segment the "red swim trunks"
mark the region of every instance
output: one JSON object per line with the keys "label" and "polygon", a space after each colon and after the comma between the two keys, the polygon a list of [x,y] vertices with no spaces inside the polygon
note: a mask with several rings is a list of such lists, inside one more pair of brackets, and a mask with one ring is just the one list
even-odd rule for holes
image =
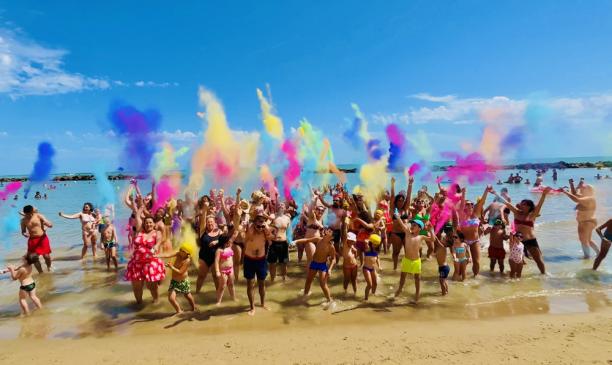
{"label": "red swim trunks", "polygon": [[51,253],[50,243],[47,235],[45,234],[39,237],[30,237],[28,240],[28,254],[32,254],[45,255]]}
{"label": "red swim trunks", "polygon": [[496,247],[489,246],[488,250],[488,254],[489,258],[493,259],[497,259],[504,260],[506,252],[505,252],[504,248]]}

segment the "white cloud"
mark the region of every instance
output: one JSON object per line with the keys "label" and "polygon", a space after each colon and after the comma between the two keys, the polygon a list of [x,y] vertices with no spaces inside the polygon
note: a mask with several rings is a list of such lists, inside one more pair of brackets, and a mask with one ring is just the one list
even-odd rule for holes
{"label": "white cloud", "polygon": [[67,131],[66,130],[65,135],[71,138],[74,138],[74,135],[72,131]]}
{"label": "white cloud", "polygon": [[178,129],[174,131],[163,131],[159,133],[160,136],[165,139],[179,141],[184,141],[193,140],[197,138],[199,134],[200,133],[196,133],[189,131],[183,131],[179,129]]}
{"label": "white cloud", "polygon": [[0,131],[0,137],[4,137],[8,136],[8,132],[2,131]]}
{"label": "white cloud", "polygon": [[411,107],[409,111],[404,113],[378,113],[371,116],[373,122],[381,124],[397,123],[412,124],[421,124],[433,122],[445,122],[460,125],[479,123],[490,124],[507,127],[524,124],[530,116],[530,112],[534,110],[537,117],[545,116],[569,123],[577,123],[601,121],[612,116],[612,94],[602,94],[577,97],[560,97],[515,99],[504,96],[495,96],[487,98],[462,98],[453,95],[441,96],[435,96],[425,93],[421,93],[412,96],[413,99],[430,102],[436,105],[430,106]]}
{"label": "white cloud", "polygon": [[[127,82],[116,80],[108,80],[103,77],[92,77],[65,70],[64,59],[69,52],[64,49],[45,47],[28,38],[19,31],[0,27],[0,93],[8,94],[12,98],[30,95],[44,95],[61,94],[86,90],[103,90],[108,89],[112,86],[131,86]],[[146,81],[138,81],[132,85],[140,87],[163,87],[178,86],[178,83]]]}

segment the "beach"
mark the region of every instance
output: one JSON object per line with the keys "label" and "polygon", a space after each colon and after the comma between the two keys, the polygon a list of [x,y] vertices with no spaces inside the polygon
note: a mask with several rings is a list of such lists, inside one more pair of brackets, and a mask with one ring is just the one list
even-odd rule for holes
{"label": "beach", "polygon": [[206,324],[195,316],[182,323],[180,331],[160,329],[178,322],[176,318],[167,318],[159,321],[160,330],[128,338],[119,336],[53,340],[29,339],[0,341],[0,361],[7,364],[14,363],[93,364],[158,364],[205,361],[210,364],[242,363],[293,364],[373,364],[437,363],[456,364],[462,363],[479,364],[503,363],[558,364],[609,364],[612,360],[612,310],[607,308],[593,313],[566,315],[530,315],[481,320],[458,319],[430,322],[407,320],[369,324],[347,323],[342,319],[330,317],[326,323],[315,326],[289,326],[277,330],[255,329],[248,331],[210,332],[205,329]]}

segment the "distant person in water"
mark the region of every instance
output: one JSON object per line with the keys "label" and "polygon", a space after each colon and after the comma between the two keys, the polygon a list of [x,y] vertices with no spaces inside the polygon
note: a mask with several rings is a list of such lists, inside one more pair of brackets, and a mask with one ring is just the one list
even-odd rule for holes
{"label": "distant person in water", "polygon": [[[596,228],[596,232],[602,240],[601,244],[601,248],[599,253],[594,261],[593,270],[597,270],[597,269],[603,260],[606,256],[609,250],[612,243],[612,219],[608,219],[607,222]],[[604,232],[601,231],[604,230]]]}
{"label": "distant person in water", "polygon": [[84,258],[87,252],[88,246],[91,246],[92,254],[95,261],[96,255],[96,219],[93,213],[93,204],[86,202],[83,206],[82,211],[74,214],[69,215],[59,212],[59,216],[63,218],[70,219],[79,219],[81,223],[82,227],[82,234],[83,246],[81,254],[81,259],[85,259]]}
{"label": "distant person in water", "polygon": [[592,235],[593,231],[597,225],[597,221],[595,216],[596,206],[596,200],[594,194],[594,188],[588,184],[583,184],[579,191],[574,186],[573,178],[569,180],[570,188],[570,192],[562,190],[571,200],[577,203],[576,208],[576,213],[578,236],[581,244],[585,259],[590,258],[590,251],[589,247],[598,255],[600,250],[592,239]]}
{"label": "distant person in water", "polygon": [[28,205],[23,208],[24,217],[21,220],[21,229],[22,235],[28,239],[27,255],[30,257],[38,272],[42,274],[42,268],[39,261],[39,256],[43,256],[47,267],[48,271],[52,271],[52,264],[50,242],[46,232],[46,228],[52,228],[53,224],[42,215],[35,210],[33,206]]}
{"label": "distant person in water", "polygon": [[552,178],[553,182],[556,182],[558,179],[558,174],[556,169],[553,169]]}
{"label": "distant person in water", "polygon": [[35,194],[34,198],[37,200],[40,200],[42,197],[40,192],[38,190]]}
{"label": "distant person in water", "polygon": [[36,294],[36,284],[32,277],[32,264],[34,264],[38,261],[33,261],[29,255],[22,256],[22,264],[18,267],[9,266],[0,272],[1,274],[10,273],[11,279],[20,281],[19,298],[19,304],[23,315],[28,315],[30,312],[27,298],[29,297],[36,307],[38,309],[42,308],[42,304]]}

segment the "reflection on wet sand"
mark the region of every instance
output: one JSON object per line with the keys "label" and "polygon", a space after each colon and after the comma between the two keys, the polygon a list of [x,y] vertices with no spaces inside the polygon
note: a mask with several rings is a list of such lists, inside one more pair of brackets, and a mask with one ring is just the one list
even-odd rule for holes
{"label": "reflection on wet sand", "polygon": [[[329,280],[335,302],[331,309],[323,306],[324,296],[316,289],[308,299],[302,296],[304,272],[303,263],[297,263],[293,252],[286,282],[279,281],[267,286],[267,301],[270,311],[257,307],[253,318],[246,315],[248,304],[244,278],[236,284],[237,302],[226,300],[220,307],[214,306],[215,296],[212,281],[206,281],[202,293],[195,295],[200,310],[175,316],[165,297],[168,281],[164,282],[160,289],[160,302],[152,306],[150,297],[145,296],[145,305],[134,305],[130,284],[122,280],[123,272],[107,271],[101,260],[82,262],[68,252],[56,259],[57,270],[52,274],[39,275],[40,295],[46,308],[23,320],[17,317],[19,311],[15,298],[0,297],[0,338],[74,338],[142,334],[188,330],[227,333],[244,330],[279,329],[291,326],[334,325],[363,322],[365,314],[375,322],[448,320],[461,319],[492,319],[497,317],[544,313],[567,313],[595,311],[611,305],[608,273],[580,273],[573,275],[544,277],[531,272],[518,282],[487,272],[475,279],[471,278],[464,282],[449,282],[450,296],[440,296],[436,262],[425,262],[423,266],[422,299],[418,305],[409,305],[414,288],[408,284],[399,298],[392,298],[398,279],[397,274],[389,269],[382,271],[378,292],[367,302],[363,301],[364,281],[359,279],[357,297],[339,292],[342,287],[342,275],[340,271],[334,272]],[[391,267],[390,257],[381,257],[383,267]],[[195,278],[196,272],[192,267],[191,278]]]}

